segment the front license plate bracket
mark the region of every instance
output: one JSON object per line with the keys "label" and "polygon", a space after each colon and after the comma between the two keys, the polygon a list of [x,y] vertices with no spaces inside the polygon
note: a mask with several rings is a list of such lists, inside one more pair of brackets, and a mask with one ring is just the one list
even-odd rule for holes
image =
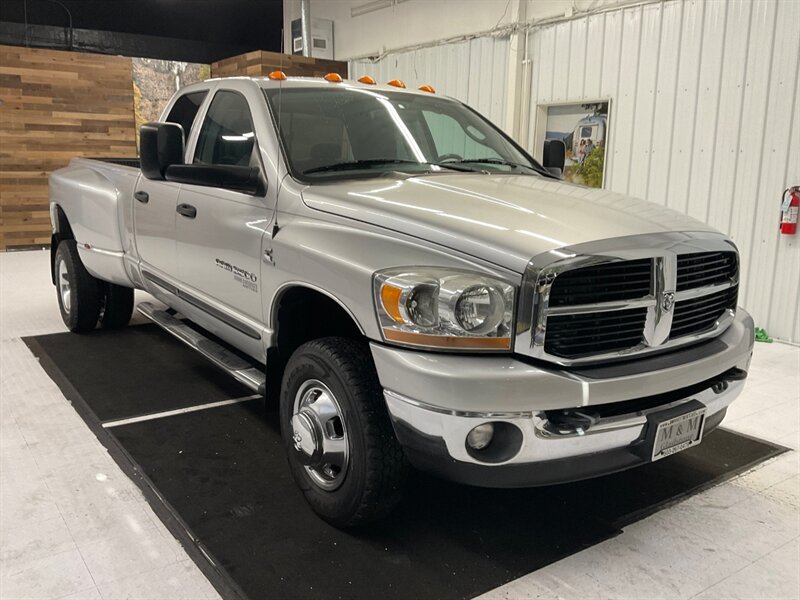
{"label": "front license plate bracket", "polygon": [[644,439],[635,446],[635,452],[648,461],[656,461],[684,450],[701,442],[704,433],[707,407],[697,400],[691,400],[678,406],[662,411],[651,413],[647,416],[647,423],[644,434]]}

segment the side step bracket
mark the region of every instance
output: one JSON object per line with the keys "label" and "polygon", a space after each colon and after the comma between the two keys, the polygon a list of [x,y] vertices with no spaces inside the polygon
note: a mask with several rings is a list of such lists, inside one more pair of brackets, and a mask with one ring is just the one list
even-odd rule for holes
{"label": "side step bracket", "polygon": [[181,341],[202,355],[216,366],[247,387],[260,394],[265,396],[266,386],[266,375],[261,369],[227,349],[215,341],[206,337],[166,311],[158,309],[148,302],[143,302],[136,307],[139,312]]}

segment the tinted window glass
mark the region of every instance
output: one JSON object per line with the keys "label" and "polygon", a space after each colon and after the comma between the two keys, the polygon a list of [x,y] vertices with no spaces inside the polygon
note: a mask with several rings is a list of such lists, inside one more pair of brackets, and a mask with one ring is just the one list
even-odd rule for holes
{"label": "tinted window glass", "polygon": [[243,96],[237,93],[228,91],[220,91],[214,97],[210,105],[201,129],[193,162],[203,164],[234,165],[246,166],[250,163],[254,142],[254,134],[251,115],[247,102]]}
{"label": "tinted window glass", "polygon": [[496,128],[458,102],[426,94],[342,87],[287,88],[265,89],[293,175],[306,180],[370,176],[392,171],[420,173],[435,170],[510,172],[533,174],[542,169]]}
{"label": "tinted window glass", "polygon": [[200,106],[207,95],[207,91],[200,91],[184,94],[178,98],[169,113],[166,120],[168,122],[180,124],[184,131],[184,137],[188,138],[192,126]]}
{"label": "tinted window glass", "polygon": [[296,158],[299,168],[303,170],[326,164],[344,161],[353,159],[347,134],[341,119],[325,115],[305,112],[293,112],[286,115],[283,124],[287,133],[286,140],[290,151]]}
{"label": "tinted window glass", "polygon": [[450,115],[424,110],[422,113],[431,133],[436,147],[437,159],[448,156],[464,157],[483,157],[500,158],[499,154],[492,148],[482,143],[487,136],[470,124],[465,126]]}

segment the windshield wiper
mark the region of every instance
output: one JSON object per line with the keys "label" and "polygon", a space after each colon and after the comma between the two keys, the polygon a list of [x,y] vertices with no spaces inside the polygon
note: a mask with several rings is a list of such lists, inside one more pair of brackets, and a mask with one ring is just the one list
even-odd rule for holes
{"label": "windshield wiper", "polygon": [[517,163],[494,157],[484,157],[486,158],[464,159],[453,161],[459,164],[468,163],[476,163],[504,165],[514,167],[527,169],[535,172],[550,178],[557,178],[550,172],[536,166]]}
{"label": "windshield wiper", "polygon": [[415,161],[404,159],[377,158],[375,159],[365,159],[361,160],[340,162],[311,168],[303,171],[303,174],[308,174],[320,172],[357,169],[371,166],[389,164],[421,164]]}
{"label": "windshield wiper", "polygon": [[464,159],[453,161],[458,164],[469,163],[475,163],[492,164],[503,165],[527,169],[535,171],[539,171],[534,166],[508,161],[504,159],[492,157],[486,157],[484,158]]}
{"label": "windshield wiper", "polygon": [[473,172],[476,170],[467,167],[442,163],[419,162],[407,159],[381,158],[367,159],[341,162],[311,168],[301,172],[305,174],[333,171],[353,170],[375,166],[397,164],[419,165],[428,166],[435,166],[465,172]]}

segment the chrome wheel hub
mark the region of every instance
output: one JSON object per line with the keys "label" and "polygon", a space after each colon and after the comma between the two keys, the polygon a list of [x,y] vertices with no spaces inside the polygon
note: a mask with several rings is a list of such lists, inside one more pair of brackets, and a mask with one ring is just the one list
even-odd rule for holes
{"label": "chrome wheel hub", "polygon": [[59,293],[62,303],[62,305],[66,313],[70,313],[71,307],[71,289],[69,276],[66,263],[63,259],[60,259],[57,268],[57,284]]}
{"label": "chrome wheel hub", "polygon": [[349,459],[349,448],[345,423],[339,403],[329,388],[323,383],[317,380],[308,380],[301,385],[295,397],[291,422],[293,446],[295,451],[309,474],[312,481],[320,488],[331,491],[339,487],[345,478]]}

